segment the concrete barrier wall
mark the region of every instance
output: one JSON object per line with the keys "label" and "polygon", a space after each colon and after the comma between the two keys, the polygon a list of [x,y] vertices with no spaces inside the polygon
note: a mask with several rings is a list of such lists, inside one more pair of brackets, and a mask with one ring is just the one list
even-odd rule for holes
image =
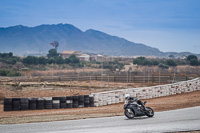
{"label": "concrete barrier wall", "polygon": [[171,84],[161,85],[149,87],[136,88],[132,88],[120,90],[110,91],[98,93],[92,93],[92,94],[94,98],[94,105],[95,107],[107,105],[124,102],[125,98],[125,94],[129,94],[133,97],[137,97],[136,96],[140,99],[148,99],[153,98],[166,96],[184,93],[191,92],[195,91],[200,90],[200,79],[198,78],[195,79],[186,81],[184,81]]}

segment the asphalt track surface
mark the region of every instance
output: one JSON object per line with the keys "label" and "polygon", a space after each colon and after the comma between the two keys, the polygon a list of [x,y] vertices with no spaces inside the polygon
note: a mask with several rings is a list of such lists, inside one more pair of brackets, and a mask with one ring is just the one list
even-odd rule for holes
{"label": "asphalt track surface", "polygon": [[95,133],[131,133],[135,132],[140,133],[147,133],[166,132],[189,131],[200,130],[200,106],[196,107],[176,110],[160,112],[155,112],[155,114],[153,118],[143,117],[138,117],[134,119],[128,119],[124,116],[109,117],[99,118],[86,119],[76,120],[61,121],[51,122],[36,123],[18,124],[4,125],[0,125],[0,133],[86,133],[90,132]]}

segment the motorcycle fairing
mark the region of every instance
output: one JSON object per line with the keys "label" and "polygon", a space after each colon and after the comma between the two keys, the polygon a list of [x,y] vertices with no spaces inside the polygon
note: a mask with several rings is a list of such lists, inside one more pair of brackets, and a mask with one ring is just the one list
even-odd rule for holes
{"label": "motorcycle fairing", "polygon": [[129,108],[133,110],[135,114],[135,116],[142,116],[146,115],[139,107],[137,104],[125,104],[124,106],[124,110],[125,108]]}

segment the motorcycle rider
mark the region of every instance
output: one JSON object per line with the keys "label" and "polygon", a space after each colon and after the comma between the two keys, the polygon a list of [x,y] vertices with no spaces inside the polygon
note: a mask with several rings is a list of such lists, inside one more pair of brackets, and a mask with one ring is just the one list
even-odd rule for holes
{"label": "motorcycle rider", "polygon": [[131,97],[130,94],[126,94],[125,97],[124,112],[125,116],[130,119],[134,119],[132,118],[140,116],[145,116],[145,115],[149,117],[153,117],[154,116],[154,112],[152,108],[148,107],[145,107],[146,101],[144,103],[140,100],[138,95],[135,96],[137,97]]}
{"label": "motorcycle rider", "polygon": [[144,106],[145,102],[144,104],[141,100],[140,101],[138,95],[136,93],[136,97],[131,97],[130,94],[126,94],[125,97],[126,100],[135,101],[137,102],[137,104],[142,106],[142,108],[146,110],[146,107]]}

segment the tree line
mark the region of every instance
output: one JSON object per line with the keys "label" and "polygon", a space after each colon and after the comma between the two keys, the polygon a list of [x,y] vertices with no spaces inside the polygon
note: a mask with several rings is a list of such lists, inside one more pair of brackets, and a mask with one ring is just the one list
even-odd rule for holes
{"label": "tree line", "polygon": [[[63,59],[57,51],[56,49],[50,49],[46,57],[41,56],[41,57],[32,56],[28,56],[24,58],[19,58],[21,57],[14,56],[12,52],[6,53],[0,53],[0,62],[2,62],[6,64],[14,65],[18,62],[20,62],[24,64],[25,65],[37,65],[56,64],[58,65],[63,64],[67,64],[73,67],[83,67],[85,63],[80,61],[75,55],[71,55],[69,58]],[[175,67],[178,65],[185,65],[198,66],[200,65],[200,61],[198,60],[197,56],[193,55],[190,55],[185,58],[187,59],[150,59],[143,57],[138,57],[134,59],[133,60],[133,64],[135,64],[145,66],[157,66],[160,68],[168,69],[170,66]],[[99,68],[102,68],[101,64],[102,65],[103,65],[103,68],[109,69],[112,71],[120,70],[123,69],[124,65],[125,64],[121,63],[116,59],[114,61],[104,62],[103,63],[97,62],[90,62],[90,64],[94,63],[98,64],[99,63]],[[8,72],[8,71],[4,71],[3,70],[2,75],[11,75],[13,74]]]}
{"label": "tree line", "polygon": [[190,55],[185,58],[187,59],[148,59],[144,57],[138,57],[134,59],[133,60],[133,64],[135,64],[145,66],[158,66],[160,68],[164,68],[168,69],[170,66],[175,67],[178,65],[185,65],[198,66],[200,65],[200,61],[198,60],[197,56],[193,55]]}
{"label": "tree line", "polygon": [[24,58],[16,57],[18,56],[13,56],[13,54],[12,52],[6,53],[0,53],[0,62],[2,62],[4,63],[13,65],[17,63],[15,62],[21,62],[26,65],[38,65],[55,64],[69,64],[73,66],[80,66],[80,60],[74,55],[72,55],[68,58],[64,59],[58,54],[60,53],[57,53],[56,49],[50,49],[48,55],[47,53],[47,57],[42,56],[40,57],[32,56],[28,56]]}

